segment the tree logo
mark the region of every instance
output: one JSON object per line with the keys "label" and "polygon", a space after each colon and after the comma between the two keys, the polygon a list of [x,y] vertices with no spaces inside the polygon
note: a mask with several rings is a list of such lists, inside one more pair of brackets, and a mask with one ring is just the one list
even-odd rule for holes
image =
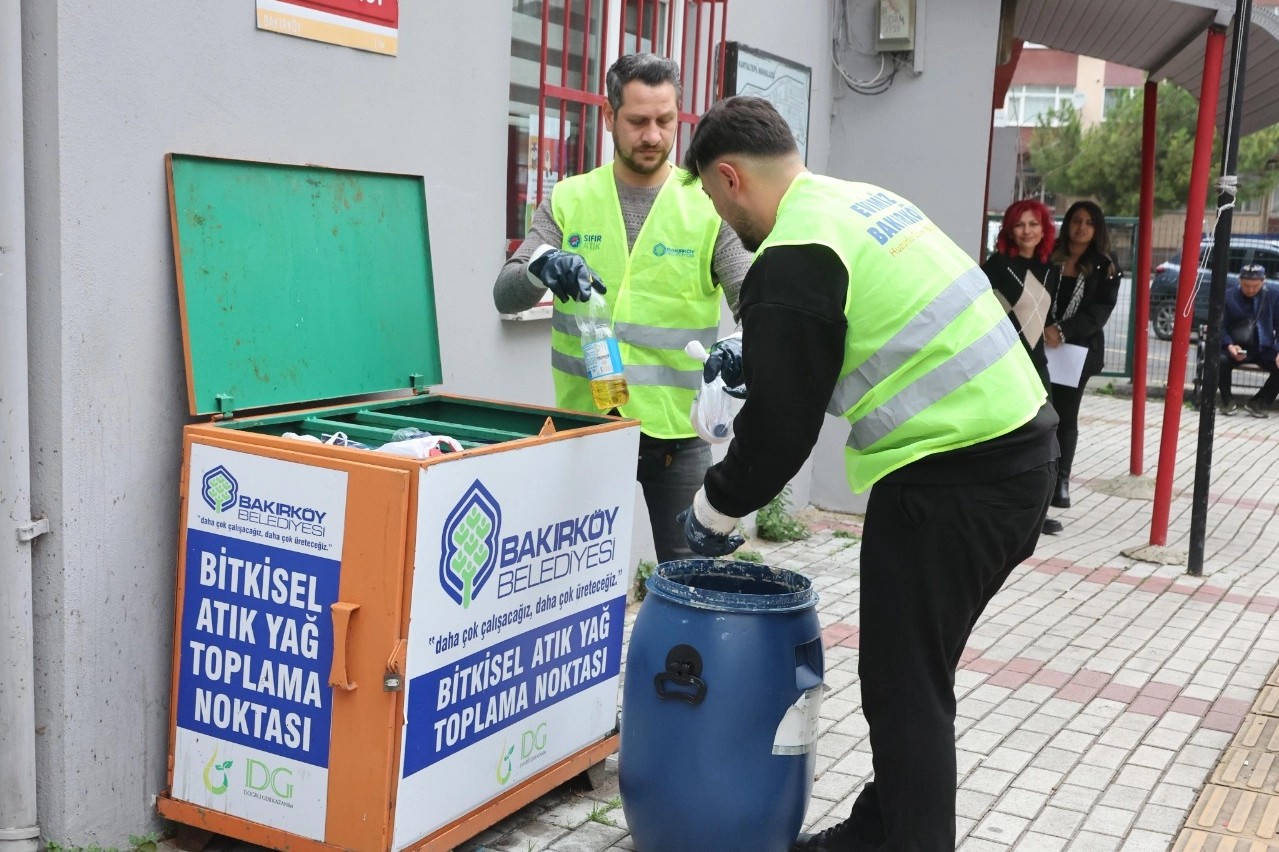
{"label": "tree logo", "polygon": [[[213,754],[203,770],[203,784],[212,794],[221,795],[227,791],[229,784],[226,770],[233,765],[232,759],[217,764],[217,747],[215,746]],[[216,772],[221,773],[220,783],[214,784],[211,775]]]}
{"label": "tree logo", "polygon": [[512,759],[515,749],[514,745],[507,747],[505,741],[503,741],[503,746],[498,759],[496,769],[496,777],[500,785],[506,785],[511,778],[513,771],[513,764]]}
{"label": "tree logo", "polygon": [[223,512],[235,505],[238,495],[238,482],[224,466],[219,465],[206,473],[202,480],[201,494],[205,502],[216,512]]}
{"label": "tree logo", "polygon": [[452,599],[467,610],[492,574],[497,561],[497,544],[501,518],[500,505],[477,479],[458,502],[448,516],[443,527],[441,545],[440,578],[443,589]]}

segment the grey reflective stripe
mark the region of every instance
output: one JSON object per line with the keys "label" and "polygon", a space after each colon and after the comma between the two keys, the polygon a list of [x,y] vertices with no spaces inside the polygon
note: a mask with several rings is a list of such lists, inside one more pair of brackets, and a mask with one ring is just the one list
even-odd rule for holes
{"label": "grey reflective stripe", "polygon": [[698,329],[666,328],[640,325],[629,323],[616,323],[614,330],[619,339],[633,345],[656,349],[681,350],[692,340],[699,340],[708,350],[716,340],[718,327]]}
{"label": "grey reflective stripe", "polygon": [[881,405],[853,423],[847,445],[854,450],[862,450],[871,446],[888,435],[910,419],[960,388],[976,376],[996,363],[1014,347],[1019,345],[1018,336],[1010,322],[1001,320],[988,332],[965,349],[918,379]]}
{"label": "grey reflective stripe", "polygon": [[905,360],[921,350],[982,295],[991,291],[990,283],[979,267],[971,267],[945,288],[882,347],[873,355],[837,383],[827,408],[828,413],[841,417],[859,402],[863,396],[898,370]]}
{"label": "grey reflective stripe", "polygon": [[553,310],[552,317],[552,328],[555,330],[565,334],[576,336],[580,335],[580,331],[577,325],[575,315],[568,314],[559,310]]}
{"label": "grey reflective stripe", "polygon": [[[624,369],[628,385],[639,386],[669,387],[696,391],[702,383],[702,372],[700,368],[685,371],[660,365],[627,365]],[[552,349],[552,368],[583,379],[587,378],[584,358],[571,356]]]}
{"label": "grey reflective stripe", "polygon": [[[631,345],[657,349],[682,351],[689,341],[696,339],[709,349],[717,339],[718,327],[695,329],[672,328],[648,326],[629,323],[617,323],[614,327],[614,331],[619,340]],[[561,333],[576,336],[580,335],[575,316],[556,310],[552,317],[552,327]]]}

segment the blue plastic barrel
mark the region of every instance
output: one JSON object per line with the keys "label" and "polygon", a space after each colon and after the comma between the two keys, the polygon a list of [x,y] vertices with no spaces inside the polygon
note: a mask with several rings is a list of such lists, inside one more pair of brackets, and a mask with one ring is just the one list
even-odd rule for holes
{"label": "blue plastic barrel", "polygon": [[786,852],[800,830],[811,793],[815,764],[815,747],[824,667],[816,593],[807,579],[797,573],[748,562],[697,559],[663,563],[651,574],[629,643],[623,692],[619,770],[622,805],[633,841],[640,852]]}

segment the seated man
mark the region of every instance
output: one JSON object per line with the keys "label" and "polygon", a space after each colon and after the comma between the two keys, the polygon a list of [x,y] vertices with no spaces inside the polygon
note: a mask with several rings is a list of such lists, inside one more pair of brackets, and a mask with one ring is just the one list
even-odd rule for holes
{"label": "seated man", "polygon": [[1233,415],[1239,407],[1232,400],[1231,377],[1234,368],[1245,363],[1255,364],[1270,373],[1263,387],[1244,405],[1248,415],[1259,418],[1269,417],[1267,410],[1279,393],[1279,348],[1276,341],[1279,328],[1279,293],[1265,285],[1265,272],[1262,266],[1254,264],[1241,268],[1238,286],[1228,288],[1225,298],[1219,380],[1223,415]]}

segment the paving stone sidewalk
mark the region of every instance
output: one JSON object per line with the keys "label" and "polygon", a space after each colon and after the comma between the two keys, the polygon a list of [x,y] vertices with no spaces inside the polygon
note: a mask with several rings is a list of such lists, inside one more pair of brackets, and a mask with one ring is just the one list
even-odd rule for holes
{"label": "paving stone sidewalk", "polygon": [[[1066,525],[1062,535],[1042,538],[1036,556],[1015,571],[976,627],[958,673],[959,852],[1110,852],[1163,852],[1171,848],[1209,852],[1277,850],[1279,767],[1270,739],[1279,725],[1279,677],[1266,684],[1279,659],[1279,524],[1272,523],[1279,500],[1279,417],[1217,419],[1203,577],[1190,577],[1182,565],[1142,563],[1120,553],[1149,542],[1151,499],[1118,496],[1129,468],[1130,400],[1090,393],[1082,406],[1080,447],[1072,479],[1072,509],[1051,511]],[[809,512],[813,536],[795,544],[747,543],[771,564],[805,573],[819,590],[827,670],[816,778],[806,823],[818,829],[843,819],[872,768],[856,673],[859,605],[858,516]],[[605,784],[598,790],[559,788],[460,847],[458,852],[593,852],[634,849],[618,799],[615,759],[610,759]],[[1182,418],[1167,545],[1172,551],[1188,551],[1198,414],[1186,408]],[[1146,409],[1145,475],[1154,479],[1163,402],[1152,399]]]}

